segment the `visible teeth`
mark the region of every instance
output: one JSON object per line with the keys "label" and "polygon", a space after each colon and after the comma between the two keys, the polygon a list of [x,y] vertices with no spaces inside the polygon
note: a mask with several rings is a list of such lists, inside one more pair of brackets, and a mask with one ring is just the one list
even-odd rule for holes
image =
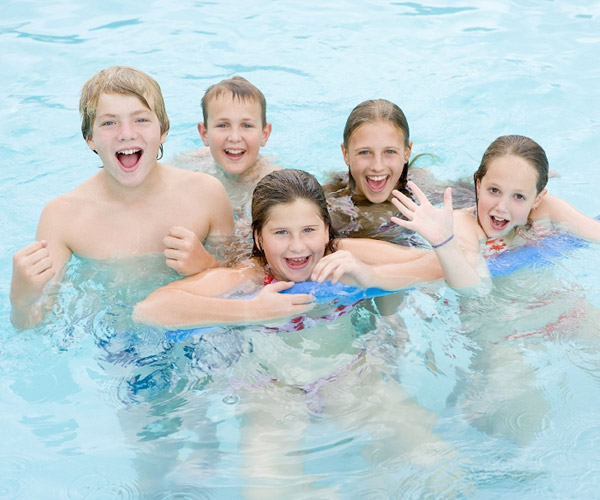
{"label": "visible teeth", "polygon": [[289,258],[290,261],[297,262],[299,263],[305,261],[306,259],[306,257],[303,257],[299,258]]}
{"label": "visible teeth", "polygon": [[387,176],[383,175],[378,175],[380,176],[367,176],[368,179],[375,181],[380,181],[385,180]]}
{"label": "visible teeth", "polygon": [[118,154],[128,155],[133,154],[134,154],[140,151],[139,149],[130,149],[132,150],[127,150],[119,151]]}
{"label": "visible teeth", "polygon": [[230,154],[241,154],[245,151],[241,149],[241,150],[226,149],[225,151]]}

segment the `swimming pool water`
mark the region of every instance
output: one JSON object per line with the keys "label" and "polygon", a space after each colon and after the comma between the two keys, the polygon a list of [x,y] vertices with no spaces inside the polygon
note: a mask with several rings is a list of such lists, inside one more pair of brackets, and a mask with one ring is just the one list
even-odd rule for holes
{"label": "swimming pool water", "polygon": [[[200,98],[208,85],[237,73],[247,77],[265,93],[273,132],[264,153],[278,157],[284,166],[307,169],[319,176],[344,167],[339,148],[345,118],[357,102],[381,96],[402,106],[410,123],[414,154],[430,152],[438,158],[428,166],[438,177],[451,179],[473,173],[486,146],[500,134],[515,133],[531,136],[543,146],[559,176],[550,180],[549,189],[588,214],[599,215],[597,168],[599,152],[600,3],[567,1],[413,2],[368,1],[278,2],[76,2],[63,0],[9,1],[3,4],[0,92],[0,221],[1,225],[0,382],[0,499],[191,498],[451,498],[594,498],[600,486],[600,359],[599,348],[600,268],[595,247],[581,248],[536,272],[524,270],[499,280],[491,297],[467,299],[437,285],[405,292],[399,312],[384,318],[363,306],[330,327],[333,339],[346,335],[369,355],[366,376],[353,369],[322,387],[323,399],[306,401],[297,391],[241,386],[239,380],[261,380],[253,348],[270,344],[258,334],[234,330],[218,337],[169,345],[160,331],[132,327],[127,315],[137,299],[174,276],[161,271],[140,284],[142,270],[157,264],[152,258],[111,268],[76,260],[55,317],[34,331],[18,332],[10,326],[8,297],[12,253],[32,240],[44,203],[93,174],[99,163],[81,138],[77,108],[80,86],[97,70],[113,64],[132,64],[152,74],[162,86],[171,123],[164,160],[202,145],[194,127],[200,116]],[[433,463],[420,463],[407,442],[416,416],[433,419],[433,430],[444,444],[423,454]],[[270,428],[256,417],[261,404],[280,417]],[[261,446],[250,454],[253,436]],[[283,492],[276,475],[285,476]]]}

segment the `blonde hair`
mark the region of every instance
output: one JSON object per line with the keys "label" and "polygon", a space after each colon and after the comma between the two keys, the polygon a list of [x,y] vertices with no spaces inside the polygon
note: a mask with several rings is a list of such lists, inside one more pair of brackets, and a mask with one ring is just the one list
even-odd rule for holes
{"label": "blonde hair", "polygon": [[79,111],[82,119],[81,130],[85,141],[92,139],[92,129],[96,116],[98,102],[101,94],[116,94],[135,97],[147,108],[157,115],[161,129],[161,135],[168,132],[170,125],[166,111],[163,96],[159,84],[151,77],[145,73],[135,68],[126,66],[113,66],[102,70],[97,73],[85,83],[82,89],[79,106]]}

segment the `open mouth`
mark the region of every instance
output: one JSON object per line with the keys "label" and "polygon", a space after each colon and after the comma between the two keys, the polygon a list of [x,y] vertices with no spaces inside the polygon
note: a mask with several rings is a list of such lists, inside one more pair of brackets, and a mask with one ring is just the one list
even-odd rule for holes
{"label": "open mouth", "polygon": [[310,260],[310,256],[304,256],[306,257],[288,258],[284,259],[286,263],[287,267],[293,270],[300,270],[306,268]]}
{"label": "open mouth", "polygon": [[245,149],[226,149],[224,150],[226,157],[232,160],[238,160],[243,157],[246,151]]}
{"label": "open mouth", "polygon": [[493,229],[499,231],[504,230],[506,227],[510,222],[509,220],[501,218],[494,216],[490,216],[490,224]]}
{"label": "open mouth", "polygon": [[142,155],[142,149],[131,149],[117,152],[116,157],[124,171],[129,171],[134,170],[137,166]]}
{"label": "open mouth", "polygon": [[366,181],[369,188],[372,192],[379,192],[383,191],[386,186],[387,182],[388,182],[389,176],[385,175],[380,175],[376,176],[366,176]]}

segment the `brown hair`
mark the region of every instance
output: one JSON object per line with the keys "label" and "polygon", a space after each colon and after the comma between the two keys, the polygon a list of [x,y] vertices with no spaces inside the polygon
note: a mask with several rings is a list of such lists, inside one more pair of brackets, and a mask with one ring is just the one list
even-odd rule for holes
{"label": "brown hair", "polygon": [[331,220],[323,188],[315,177],[306,171],[295,169],[280,169],[272,172],[263,177],[256,186],[253,192],[251,214],[252,212],[252,223],[253,243],[252,256],[257,257],[266,265],[266,261],[264,252],[257,243],[257,239],[268,220],[272,208],[281,204],[291,203],[298,199],[304,199],[314,203],[318,207],[321,219],[329,230],[329,243],[326,250],[330,252],[334,251],[333,241],[337,236],[336,232],[331,225]]}
{"label": "brown hair", "polygon": [[[135,97],[147,108],[155,113],[159,121],[161,129],[161,135],[169,131],[170,125],[166,111],[163,96],[159,85],[156,80],[140,70],[126,66],[113,66],[102,70],[97,73],[85,83],[82,89],[79,106],[79,111],[82,119],[81,130],[85,141],[92,139],[92,130],[97,110],[97,105],[101,94],[116,94]],[[163,147],[161,143],[159,160],[163,153]]]}
{"label": "brown hair", "polygon": [[263,128],[267,124],[266,117],[266,100],[264,95],[257,87],[241,76],[236,76],[222,81],[209,87],[202,98],[201,102],[204,124],[207,127],[208,115],[208,105],[210,101],[228,93],[232,95],[232,99],[237,99],[241,101],[255,101],[259,103],[261,108],[261,119]]}
{"label": "brown hair", "polygon": [[524,159],[534,168],[537,174],[537,180],[536,189],[538,194],[544,189],[548,181],[548,177],[549,163],[545,151],[541,146],[531,139],[527,137],[519,135],[506,135],[499,137],[490,144],[484,153],[479,167],[474,176],[475,181],[481,181],[486,174],[490,164],[493,159],[500,157],[513,155]]}
{"label": "brown hair", "polygon": [[[409,144],[409,126],[405,114],[396,104],[384,99],[376,99],[372,100],[367,100],[359,104],[353,109],[348,117],[344,128],[343,137],[343,144],[347,150],[352,133],[362,125],[367,123],[386,122],[391,124],[401,132],[404,138],[404,144],[406,148]],[[396,187],[400,191],[410,196],[406,187],[409,164],[406,161]],[[349,170],[349,183],[352,190],[355,188],[355,182]]]}

